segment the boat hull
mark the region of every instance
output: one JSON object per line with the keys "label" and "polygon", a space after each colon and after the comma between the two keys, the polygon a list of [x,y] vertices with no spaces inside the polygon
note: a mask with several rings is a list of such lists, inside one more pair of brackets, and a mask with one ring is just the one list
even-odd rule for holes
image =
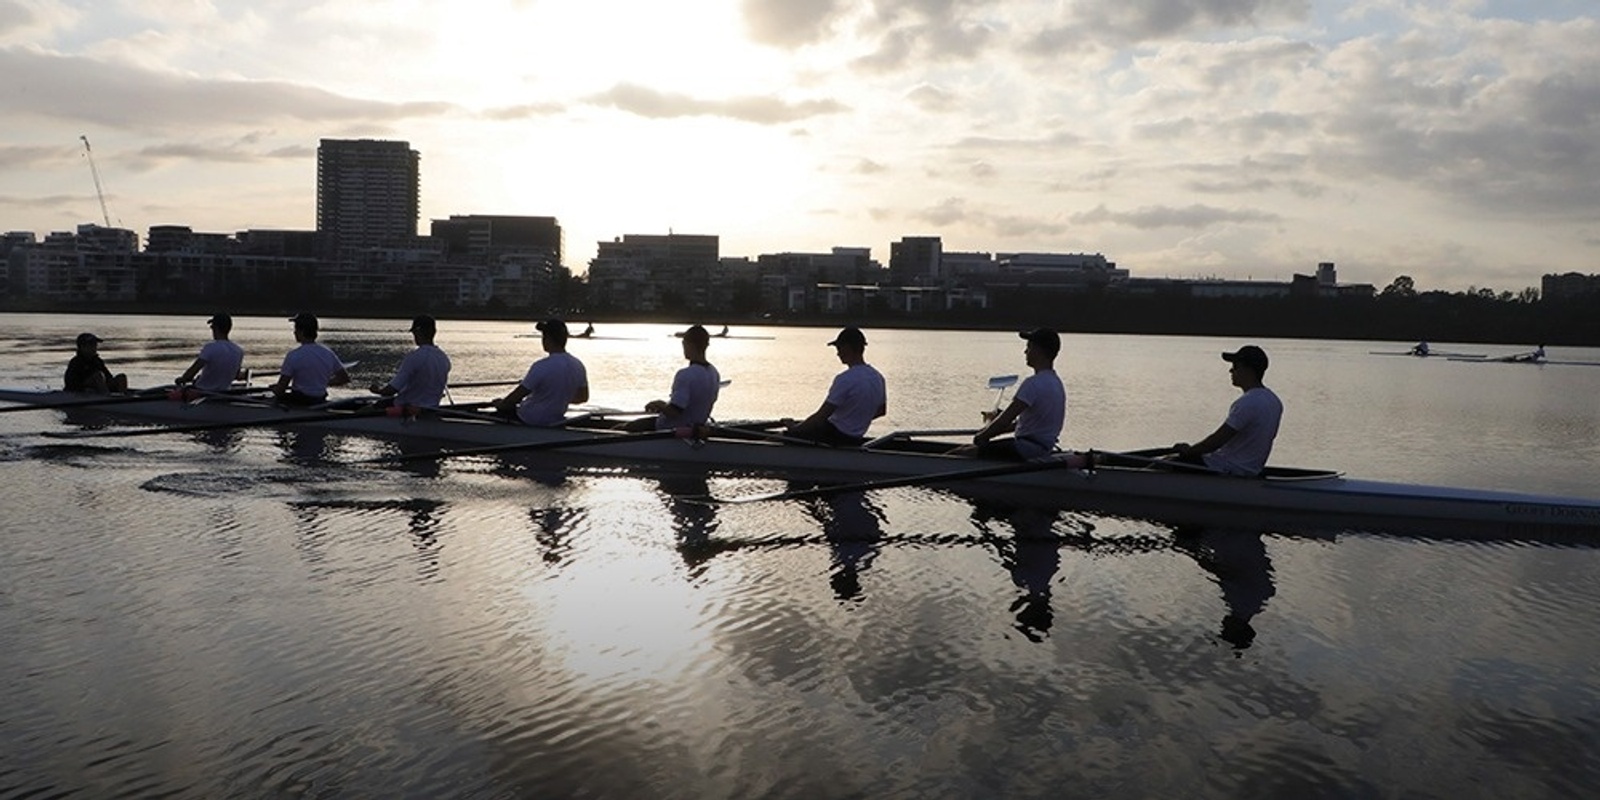
{"label": "boat hull", "polygon": [[[1029,491],[1075,507],[1105,506],[1128,511],[1146,503],[1201,507],[1220,512],[1242,511],[1283,513],[1306,517],[1343,516],[1373,519],[1456,521],[1512,526],[1588,528],[1600,534],[1600,500],[1351,479],[1333,473],[1304,470],[1272,470],[1267,478],[1236,478],[1152,468],[1148,459],[1085,470],[1049,463],[1027,471],[1005,472],[1006,463],[922,451],[887,449],[855,450],[716,436],[703,441],[647,437],[591,429],[537,428],[483,419],[425,416],[418,418],[350,414],[329,418],[329,414],[220,400],[193,404],[159,398],[71,412],[82,422],[86,412],[99,420],[139,420],[177,426],[235,423],[244,426],[292,425],[301,429],[379,438],[399,443],[400,452],[428,454],[444,450],[505,447],[496,458],[602,462],[639,469],[688,470],[710,474],[763,475],[831,483],[928,475],[928,485],[978,486]],[[82,397],[65,393],[0,390],[0,401],[47,404]],[[961,475],[969,470],[1004,473],[968,478]],[[530,446],[524,454],[513,448]]]}

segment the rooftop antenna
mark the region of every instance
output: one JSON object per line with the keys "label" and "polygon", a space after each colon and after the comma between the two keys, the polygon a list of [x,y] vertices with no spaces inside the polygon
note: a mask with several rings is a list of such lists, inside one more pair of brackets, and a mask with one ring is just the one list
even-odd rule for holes
{"label": "rooftop antenna", "polygon": [[86,135],[80,135],[87,159],[88,159],[104,221],[107,228],[112,226],[103,191],[101,179],[93,158],[89,140]]}

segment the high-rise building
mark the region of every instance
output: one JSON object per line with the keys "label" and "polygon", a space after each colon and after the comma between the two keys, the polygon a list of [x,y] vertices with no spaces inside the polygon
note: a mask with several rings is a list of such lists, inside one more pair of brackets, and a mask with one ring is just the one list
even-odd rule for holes
{"label": "high-rise building", "polygon": [[419,218],[420,155],[404,141],[322,139],[319,145],[317,163],[317,227],[335,253],[402,244],[415,237]]}

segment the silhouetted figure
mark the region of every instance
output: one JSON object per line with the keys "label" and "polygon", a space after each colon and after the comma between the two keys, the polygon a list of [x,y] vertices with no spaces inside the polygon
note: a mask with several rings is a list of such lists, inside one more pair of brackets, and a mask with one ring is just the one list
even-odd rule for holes
{"label": "silhouetted figure", "polygon": [[85,332],[77,336],[75,344],[75,355],[69,360],[64,377],[64,387],[66,391],[95,393],[100,394],[127,392],[127,377],[123,374],[112,374],[98,353],[98,346],[103,340],[93,333]]}

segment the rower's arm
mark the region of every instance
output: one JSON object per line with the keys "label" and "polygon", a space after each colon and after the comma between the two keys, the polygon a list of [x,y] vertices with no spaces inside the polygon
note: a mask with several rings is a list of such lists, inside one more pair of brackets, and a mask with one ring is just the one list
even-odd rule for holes
{"label": "rower's arm", "polygon": [[818,409],[797,425],[814,424],[819,423],[828,419],[835,412],[837,406],[830,402],[824,401]]}
{"label": "rower's arm", "polygon": [[988,441],[1001,434],[1013,431],[1015,427],[1015,423],[1020,413],[1028,408],[1028,404],[1020,400],[1014,399],[1006,409],[981,429],[973,438],[974,444],[981,444]]}
{"label": "rower's arm", "polygon": [[197,358],[189,367],[174,383],[183,384],[191,383],[204,366],[206,362],[203,358]]}
{"label": "rower's arm", "polygon": [[328,382],[328,386],[341,386],[350,383],[351,379],[346,369],[341,366],[330,378]]}
{"label": "rower's arm", "polygon": [[1228,443],[1238,432],[1226,424],[1222,424],[1218,429],[1201,441],[1192,445],[1177,445],[1173,448],[1178,451],[1178,455],[1202,455],[1213,451]]}
{"label": "rower's arm", "polygon": [[589,386],[583,385],[576,390],[569,404],[580,404],[588,402],[589,398]]}
{"label": "rower's arm", "polygon": [[494,405],[501,408],[510,408],[516,406],[531,392],[519,383],[504,397],[494,402]]}

